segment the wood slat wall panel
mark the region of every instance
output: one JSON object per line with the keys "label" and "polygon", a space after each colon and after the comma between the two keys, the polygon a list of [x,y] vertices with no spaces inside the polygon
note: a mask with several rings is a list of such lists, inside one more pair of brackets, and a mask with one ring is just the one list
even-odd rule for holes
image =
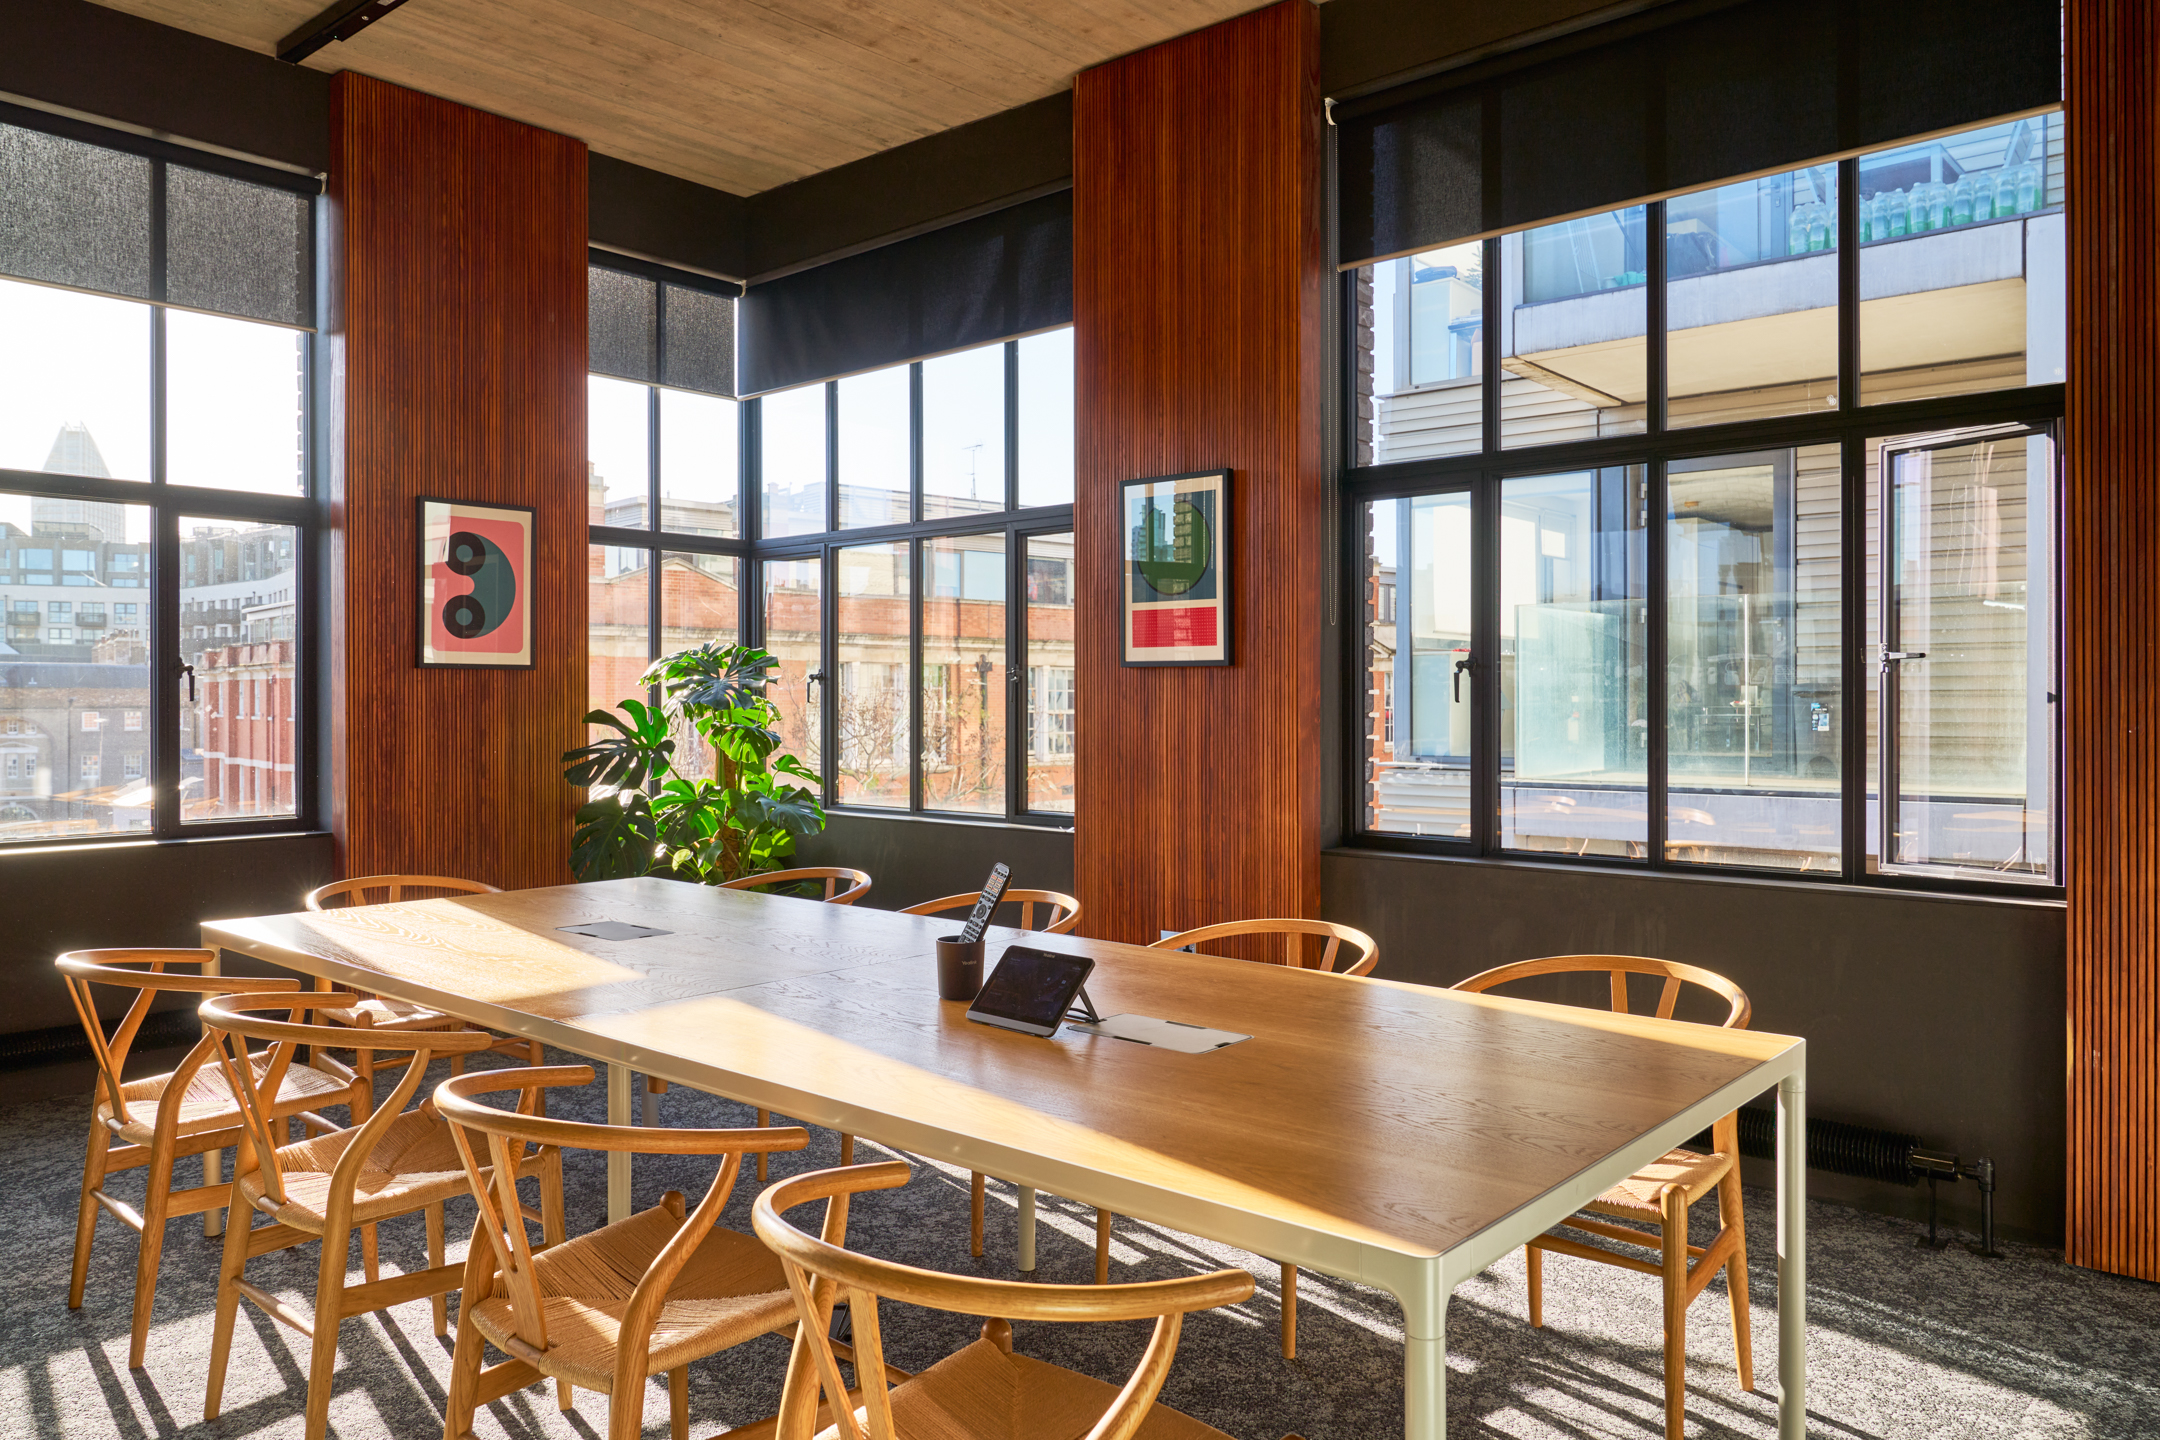
{"label": "wood slat wall panel", "polygon": [[[1317,14],[1304,0],[1290,0],[1082,73],[1075,86],[1075,285],[1078,541],[1075,883],[1088,935],[1130,941],[1221,919],[1318,915],[1321,824],[1320,683],[1328,526],[1321,430],[1325,261],[1321,221]],[[1119,665],[1119,484],[1123,479],[1232,467],[1232,667],[1130,669]]]}
{"label": "wood slat wall panel", "polygon": [[[342,423],[331,487],[330,661],[333,669],[332,811],[343,875],[397,872],[461,875],[509,888],[565,883],[573,793],[560,779],[559,754],[578,741],[586,688],[585,563],[587,154],[583,143],[348,72],[335,81],[330,201],[341,244],[342,299],[328,328]],[[417,496],[534,507],[534,668],[527,670],[418,669]]]}
{"label": "wood slat wall panel", "polygon": [[2160,428],[2160,64],[2160,16],[2148,0],[2071,0],[2067,15],[2070,340],[2065,541],[2068,573],[2067,846],[2069,861],[2069,1086],[2067,1259],[2075,1264],[2160,1281],[2160,856]]}

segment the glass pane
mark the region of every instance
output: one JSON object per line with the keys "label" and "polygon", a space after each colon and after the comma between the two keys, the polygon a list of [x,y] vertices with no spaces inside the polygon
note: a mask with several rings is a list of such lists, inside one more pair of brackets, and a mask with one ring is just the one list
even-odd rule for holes
{"label": "glass pane", "polygon": [[2066,362],[2063,120],[2054,112],[1860,157],[1862,402],[1870,404],[2064,381]]}
{"label": "glass pane", "polygon": [[1363,267],[1355,273],[1351,328],[1353,349],[1352,464],[1365,465],[1477,452],[1482,446],[1483,308],[1483,242],[1473,242]]}
{"label": "glass pane", "polygon": [[1635,206],[1501,237],[1503,275],[1501,408],[1504,446],[1515,447],[1642,433],[1646,424],[1647,363],[1646,208]]}
{"label": "glass pane", "polygon": [[1884,448],[1890,483],[1883,544],[1888,553],[1879,663],[1889,753],[1882,762],[1891,805],[1881,823],[1893,837],[1889,868],[1915,867],[1976,878],[2048,881],[2055,739],[2053,524],[2054,454],[2045,437],[2005,434],[1950,443],[1925,439]]}
{"label": "glass pane", "polygon": [[648,503],[650,480],[650,391],[646,386],[594,375],[588,377],[588,504],[591,523],[626,528],[649,528]]}
{"label": "glass pane", "polygon": [[679,390],[661,389],[660,394],[660,439],[661,529],[674,533],[734,537],[739,535],[738,502],[739,437],[737,401]]}
{"label": "glass pane", "polygon": [[1639,465],[1504,480],[1502,489],[1500,607],[1500,841],[1505,848],[1639,858],[1647,851],[1645,631],[1646,558],[1644,524],[1645,470]]}
{"label": "glass pane", "polygon": [[762,606],[765,648],[779,659],[768,692],[780,712],[781,751],[795,755],[807,768],[822,774],[821,754],[824,677],[822,662],[821,561],[813,559],[762,562]]}
{"label": "glass pane", "polygon": [[1680,427],[1835,409],[1837,402],[1837,166],[1828,164],[1673,198],[1666,203],[1668,370],[1668,423]]}
{"label": "glass pane", "polygon": [[178,693],[181,722],[180,817],[190,823],[295,814],[296,696],[296,527],[181,517],[180,654],[195,670],[197,699],[190,705],[184,686]]}
{"label": "glass pane", "polygon": [[760,401],[761,533],[767,537],[824,532],[827,528],[826,501],[827,466],[826,385],[820,383],[765,395]]}
{"label": "glass pane", "polygon": [[1026,537],[1026,589],[1028,742],[1025,808],[1033,812],[1074,813],[1074,545],[1072,533]]}
{"label": "glass pane", "polygon": [[141,480],[150,479],[150,306],[0,279],[0,382],[0,468]]}
{"label": "glass pane", "polygon": [[923,517],[927,519],[1004,510],[1006,501],[1005,392],[1005,345],[994,344],[924,362],[922,439]]}
{"label": "glass pane", "polygon": [[910,519],[911,427],[910,366],[900,365],[838,381],[837,452],[839,523],[842,528],[908,523]]}
{"label": "glass pane", "polygon": [[909,804],[910,701],[911,697],[909,545],[899,542],[842,549],[837,553],[836,633],[839,670],[836,721],[838,753],[835,768],[835,799],[841,803],[906,809]]}
{"label": "glass pane", "polygon": [[1470,789],[1475,675],[1471,667],[1471,497],[1459,493],[1370,503],[1365,507],[1368,533],[1366,611],[1369,676],[1367,716],[1368,780],[1365,825],[1373,831],[1465,839],[1471,836]]}
{"label": "glass pane", "polygon": [[171,483],[287,495],[305,493],[304,333],[263,324],[179,311],[166,312],[167,478]]}
{"label": "glass pane", "polygon": [[[0,640],[9,663],[0,667],[0,843],[150,829],[153,731],[145,721],[151,700],[148,652],[151,595],[142,586],[149,569],[152,512],[149,507],[0,493]],[[63,589],[63,574],[85,577],[86,584]]]}
{"label": "glass pane", "polygon": [[[664,657],[707,644],[732,645],[739,639],[739,565],[737,557],[663,551],[660,570],[662,634],[658,652]],[[688,725],[676,725],[676,770],[695,778],[715,774],[714,753]]]}
{"label": "glass pane", "polygon": [[1671,861],[1836,872],[1840,864],[1841,688],[1840,447],[1823,445],[1673,463],[1668,471],[1667,550],[1668,599],[1667,674],[1668,816],[1666,854]]}
{"label": "glass pane", "polygon": [[[637,547],[590,546],[588,602],[588,709],[614,709],[627,699],[649,700],[646,688],[637,683],[650,664],[650,551]],[[594,726],[590,735],[597,740],[615,732]]]}
{"label": "glass pane", "polygon": [[1007,806],[1004,745],[1006,680],[1005,544],[1003,535],[941,538],[924,542],[922,754],[925,808],[1003,814]]}
{"label": "glass pane", "polygon": [[1074,331],[1069,327],[1026,338],[1018,342],[1018,504],[1023,507],[1070,504],[1074,495]]}

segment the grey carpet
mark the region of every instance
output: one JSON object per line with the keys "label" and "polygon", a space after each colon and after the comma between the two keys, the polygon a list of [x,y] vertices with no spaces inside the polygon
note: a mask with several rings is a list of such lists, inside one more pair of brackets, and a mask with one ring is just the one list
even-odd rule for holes
{"label": "grey carpet", "polygon": [[[2160,1287],[2064,1267],[2055,1252],[2012,1245],[2004,1261],[1916,1249],[1911,1225],[1819,1203],[1810,1207],[1811,1434],[1843,1440],[1927,1436],[2136,1437],[2160,1435]],[[8,1181],[0,1231],[12,1291],[0,1312],[0,1437],[300,1436],[307,1342],[243,1303],[221,1420],[200,1421],[218,1249],[193,1219],[171,1223],[145,1369],[125,1367],[135,1238],[110,1217],[101,1222],[84,1309],[64,1308],[87,1106],[73,1097],[0,1109]],[[1244,1440],[1343,1440],[1400,1435],[1400,1313],[1386,1294],[1311,1273],[1300,1277],[1300,1359],[1280,1359],[1276,1268],[1256,1257],[1121,1218],[1113,1247],[1117,1279],[1169,1276],[1233,1264],[1251,1268],[1260,1290],[1246,1305],[1192,1317],[1164,1400]],[[1460,1288],[1449,1313],[1449,1435],[1487,1437],[1652,1437],[1662,1434],[1660,1332],[1654,1279],[1559,1257],[1547,1260],[1546,1330],[1528,1329],[1520,1252]],[[330,1424],[343,1439],[439,1436],[450,1342],[435,1338],[425,1302],[345,1323]],[[1688,1430],[1698,1436],[1774,1436],[1777,1336],[1769,1195],[1749,1193],[1758,1394],[1738,1389],[1722,1282],[1715,1282],[1690,1311]],[[993,1184],[985,1259],[967,1256],[967,1175],[920,1161],[908,1187],[857,1202],[850,1239],[872,1253],[950,1272],[1010,1276],[1017,1222],[1013,1190]],[[703,1437],[771,1413],[777,1401],[786,1347],[771,1336],[692,1367],[692,1436]],[[1143,1345],[1146,1325],[1018,1326],[1018,1349],[1106,1379],[1122,1381]],[[606,1432],[605,1398],[587,1394],[569,1416],[538,1388],[489,1406],[476,1429],[487,1440],[595,1440]],[[1093,1212],[1044,1197],[1038,1279],[1067,1282],[1092,1278]],[[893,1308],[883,1322],[893,1364],[918,1369],[974,1337],[963,1318]],[[604,1212],[604,1160],[579,1153],[566,1164],[571,1233],[597,1226]],[[699,1197],[712,1173],[703,1161],[640,1158],[634,1199],[642,1207],[671,1187]],[[305,1304],[312,1292],[316,1255],[306,1247],[251,1262],[250,1279]],[[661,1101],[663,1124],[751,1124],[747,1108],[677,1089]],[[384,1270],[425,1266],[418,1216],[382,1227]],[[783,1172],[837,1163],[836,1137],[815,1130],[809,1152],[780,1159]],[[555,1114],[602,1119],[599,1086],[552,1101]],[[665,1394],[650,1386],[645,1434],[667,1434]],[[724,1222],[746,1229],[755,1184],[739,1186]],[[450,1212],[453,1260],[472,1224],[468,1202]]]}

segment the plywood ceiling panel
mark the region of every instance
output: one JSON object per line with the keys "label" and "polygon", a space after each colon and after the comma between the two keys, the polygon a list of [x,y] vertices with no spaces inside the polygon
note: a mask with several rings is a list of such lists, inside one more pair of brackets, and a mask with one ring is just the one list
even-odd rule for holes
{"label": "plywood ceiling panel", "polygon": [[[1061,91],[1077,71],[1252,9],[1252,0],[986,0],[958,4],[927,0],[784,0],[411,0],[346,43],[329,45],[305,62],[321,70],[354,70],[578,138],[604,153],[737,194],[751,194]],[[324,10],[326,0],[103,0],[113,8],[264,53]]]}

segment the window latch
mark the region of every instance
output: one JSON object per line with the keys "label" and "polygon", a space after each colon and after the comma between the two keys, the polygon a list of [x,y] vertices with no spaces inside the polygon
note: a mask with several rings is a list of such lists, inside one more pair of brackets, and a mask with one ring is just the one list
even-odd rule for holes
{"label": "window latch", "polygon": [[179,664],[179,673],[185,677],[187,685],[187,697],[190,704],[197,703],[197,693],[194,667],[183,660]]}
{"label": "window latch", "polygon": [[1465,671],[1474,671],[1475,660],[1467,654],[1462,658],[1457,660],[1453,668],[1453,699],[1455,703],[1462,703],[1461,680]]}

